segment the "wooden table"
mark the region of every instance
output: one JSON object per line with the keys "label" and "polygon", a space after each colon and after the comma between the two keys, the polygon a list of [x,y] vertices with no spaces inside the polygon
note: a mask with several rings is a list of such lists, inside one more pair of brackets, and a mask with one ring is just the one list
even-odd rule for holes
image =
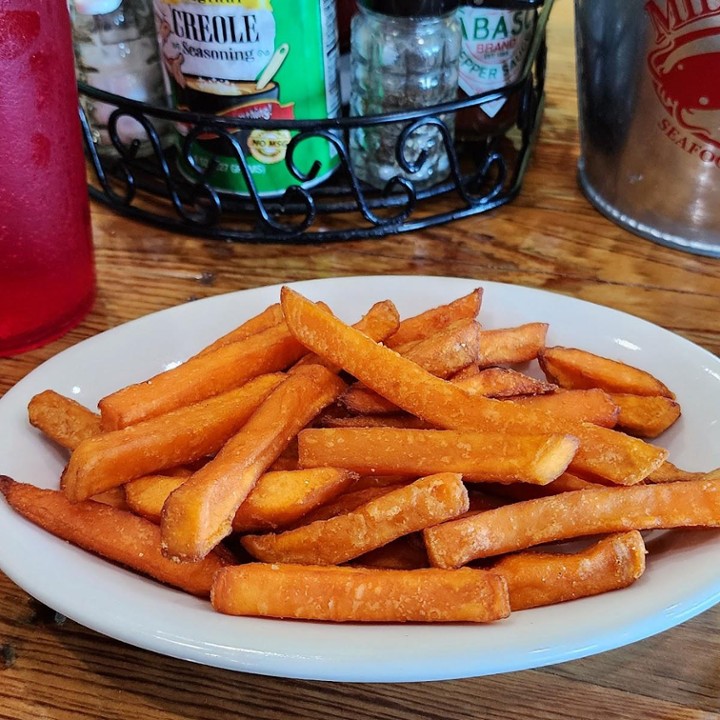
{"label": "wooden table", "polygon": [[[46,347],[0,363],[0,394],[48,358],[79,341],[134,318],[197,298],[284,281],[367,273],[454,275],[542,288],[627,311],[669,329],[717,354],[720,348],[720,262],[661,247],[623,231],[596,213],[579,192],[574,170],[578,152],[571,2],[559,0],[550,21],[547,108],[540,140],[521,196],[511,205],[487,215],[412,235],[313,247],[238,245],[174,235],[123,219],[100,206],[93,207],[99,291],[93,312],[76,330]],[[163,657],[113,641],[57,616],[0,575],[0,718],[76,720],[80,718],[176,720],[182,718],[392,718],[603,719],[614,718],[667,720],[720,718],[720,607],[659,636],[602,655],[542,669],[476,679],[419,684],[377,685],[319,683],[237,674]]]}

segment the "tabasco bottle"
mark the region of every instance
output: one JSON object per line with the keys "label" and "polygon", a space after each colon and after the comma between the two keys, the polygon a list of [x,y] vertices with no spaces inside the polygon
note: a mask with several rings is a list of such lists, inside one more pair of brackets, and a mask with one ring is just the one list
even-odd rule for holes
{"label": "tabasco bottle", "polygon": [[[462,33],[462,46],[460,58],[459,79],[460,98],[472,97],[481,93],[502,88],[518,80],[532,42],[537,16],[535,8],[523,9],[504,9],[501,3],[493,3],[494,7],[488,8],[482,0],[465,0],[465,4],[458,10]],[[507,98],[485,103],[459,112],[457,118],[457,132],[459,139],[467,140],[480,139],[507,129],[516,121],[521,92],[515,92]]]}

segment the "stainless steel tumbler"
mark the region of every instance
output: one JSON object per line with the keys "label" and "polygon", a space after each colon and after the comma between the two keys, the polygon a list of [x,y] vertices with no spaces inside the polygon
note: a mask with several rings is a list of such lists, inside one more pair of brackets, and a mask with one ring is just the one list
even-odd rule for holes
{"label": "stainless steel tumbler", "polygon": [[720,2],[710,0],[575,0],[581,158],[579,162],[579,184],[596,209],[627,229],[651,240],[699,254],[720,257]]}

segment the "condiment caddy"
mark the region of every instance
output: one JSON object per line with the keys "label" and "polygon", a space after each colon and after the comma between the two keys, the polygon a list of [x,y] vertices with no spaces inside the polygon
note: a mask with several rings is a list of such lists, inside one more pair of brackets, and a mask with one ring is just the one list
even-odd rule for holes
{"label": "condiment caddy", "polygon": [[[355,116],[322,111],[315,116],[261,116],[241,117],[215,110],[173,109],[128,99],[79,82],[82,100],[114,107],[107,119],[108,134],[116,153],[98,152],[89,118],[81,112],[87,151],[95,175],[90,182],[90,196],[123,214],[179,232],[238,241],[310,243],[401,233],[485,212],[511,201],[518,194],[542,115],[545,68],[545,29],[553,0],[508,0],[494,4],[533,16],[533,26],[526,57],[515,81],[497,89],[428,106],[389,111],[376,105]],[[284,138],[282,163],[290,180],[275,193],[257,184],[252,150],[247,141],[251,134],[258,138]],[[382,152],[394,156],[395,175],[367,178],[355,139],[374,135],[385,142]],[[469,140],[453,138],[456,120],[499,105],[510,109],[511,117]],[[138,140],[127,142],[122,133],[130,118],[144,128],[151,153],[140,153]],[[239,184],[230,188],[217,182],[218,162],[228,159],[235,163]],[[273,46],[268,46],[266,66],[281,64],[288,48],[278,33]],[[216,148],[205,163],[198,163],[197,145],[210,139]],[[169,145],[155,128],[169,125],[183,130]],[[429,179],[416,171],[430,158],[439,170]],[[453,4],[453,0],[424,0],[428,5]],[[417,143],[419,137],[432,138],[432,143]]]}

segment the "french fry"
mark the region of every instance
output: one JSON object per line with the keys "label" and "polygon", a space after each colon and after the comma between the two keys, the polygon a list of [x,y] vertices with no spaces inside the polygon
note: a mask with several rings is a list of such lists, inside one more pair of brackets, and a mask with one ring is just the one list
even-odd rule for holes
{"label": "french fry", "polygon": [[30,521],[52,534],[83,549],[192,594],[202,596],[209,595],[213,577],[217,571],[227,564],[227,557],[217,553],[211,553],[199,563],[178,563],[165,558],[160,552],[160,531],[156,525],[131,513],[91,500],[71,504],[61,491],[41,489],[29,484],[19,483],[6,476],[0,476],[0,491],[13,509]]}
{"label": "french fry", "polygon": [[[479,340],[480,326],[475,320],[469,318],[456,321],[432,335],[420,341],[397,347],[396,351],[419,365],[437,377],[446,378],[472,363],[477,361],[479,350]],[[357,383],[349,387],[340,402],[351,412],[364,414],[398,413],[398,406],[361,384]]]}
{"label": "french fry", "polygon": [[187,478],[191,476],[193,472],[188,472],[172,475],[168,474],[148,475],[138,478],[127,483],[123,487],[127,505],[131,511],[159,525],[163,506],[170,494],[184,483]]}
{"label": "french fry", "polygon": [[361,383],[354,383],[348,387],[339,400],[342,405],[349,412],[360,415],[390,415],[397,414],[402,411],[396,404],[391,401],[386,399]]}
{"label": "french fry", "polygon": [[634,485],[644,480],[667,459],[668,453],[666,449],[654,446],[615,430],[587,423],[583,423],[574,427],[572,432],[580,441],[580,445],[569,467],[569,471],[593,482],[610,483],[621,485]]}
{"label": "french fry", "polygon": [[510,500],[521,501],[567,492],[603,487],[602,485],[588,481],[566,472],[562,474],[546,485],[541,485],[525,483],[503,484],[505,485],[495,484],[487,488],[488,492],[492,492]]}
{"label": "french fry", "polygon": [[428,429],[431,427],[424,421],[412,415],[405,413],[394,413],[396,414],[378,415],[372,414],[368,415],[363,414],[346,417],[328,416],[324,416],[317,421],[316,426],[332,428],[336,427],[340,428],[345,427],[388,427],[414,429]]}
{"label": "french fry", "polygon": [[40,430],[48,437],[66,449],[72,450],[83,440],[101,433],[100,416],[83,406],[79,403],[52,390],[46,390],[34,396],[30,401],[28,407],[29,423]]}
{"label": "french fry", "polygon": [[548,327],[548,323],[534,322],[515,327],[491,330],[483,330],[480,334],[480,356],[477,361],[480,368],[499,365],[518,364],[535,359],[544,347]]}
{"label": "french fry", "polygon": [[212,593],[213,607],[219,612],[229,614],[313,620],[365,622],[491,622],[509,615],[509,602],[506,584],[503,578],[490,572],[466,568],[458,571],[444,571],[431,568],[410,571],[361,568],[251,563],[224,569],[217,574]]}
{"label": "french fry", "polygon": [[658,468],[648,475],[645,482],[654,483],[659,483],[683,481],[705,479],[709,473],[701,472],[687,471],[679,468],[668,461],[664,461]]}
{"label": "french fry", "polygon": [[125,499],[125,495],[123,489],[118,487],[93,496],[91,499],[96,502],[106,504],[118,509],[126,510],[130,509]]}
{"label": "french fry", "polygon": [[320,364],[296,369],[281,385],[273,390],[237,434],[229,440],[216,456],[171,494],[164,506],[161,519],[163,550],[168,557],[195,561],[203,557],[232,531],[232,521],[240,505],[253,488],[257,480],[280,454],[294,436],[327,405],[335,400],[346,386],[338,377]]}
{"label": "french fry", "polygon": [[539,395],[552,392],[557,389],[555,385],[529,376],[510,368],[491,367],[483,369],[478,369],[475,373],[463,371],[452,377],[452,381],[468,393],[493,398],[507,398],[528,395]]}
{"label": "french fry", "polygon": [[352,512],[276,534],[248,535],[241,538],[241,544],[253,557],[264,562],[284,562],[319,565],[340,564],[386,544],[397,538],[462,514],[468,510],[468,495],[459,474],[441,473],[422,478],[404,487],[389,492],[357,508]]}
{"label": "french fry", "polygon": [[327,520],[333,517],[351,512],[371,501],[394,490],[407,486],[411,482],[395,478],[396,483],[388,485],[365,485],[357,488],[353,487],[350,491],[341,494],[332,500],[320,506],[303,516],[297,526],[308,525],[319,520]]}
{"label": "french fry", "polygon": [[[470,365],[451,377],[451,381],[469,394],[493,398],[511,398],[515,399],[519,396],[544,394],[553,392],[558,386],[534,378],[509,368],[492,367],[480,370],[476,365]],[[396,405],[360,383],[351,385],[341,399],[342,404],[351,412],[364,415],[374,415],[398,413],[399,409]],[[465,372],[469,368],[474,368],[475,372]]]}
{"label": "french fry", "polygon": [[616,425],[619,414],[619,408],[605,391],[595,388],[586,390],[566,390],[558,392],[517,398],[514,400],[519,406],[546,413],[561,422],[577,423],[584,422],[604,427],[611,428]]}
{"label": "french fry", "polygon": [[492,570],[503,576],[507,580],[512,611],[554,604],[624,588],[631,584],[643,574],[645,567],[645,546],[640,531],[631,531],[626,533],[610,535],[577,554],[527,552],[506,556],[493,566]]}
{"label": "french fry", "polygon": [[579,437],[581,445],[576,456],[581,455],[583,462],[578,471],[610,474],[609,482],[638,483],[667,458],[667,452],[620,433],[586,424],[563,423],[549,413],[523,407],[517,403],[472,396],[452,383],[433,376],[415,363],[378,344],[344,324],[291,289],[284,286],[281,292],[281,300],[288,325],[295,336],[308,348],[343,369],[398,406],[435,426],[448,429],[492,432],[498,428],[518,432],[571,432]]}
{"label": "french fry", "polygon": [[583,350],[558,346],[546,348],[539,354],[538,359],[541,367],[550,381],[568,389],[585,389],[597,387],[609,392],[628,393],[639,395],[661,395],[674,399],[674,394],[661,382],[649,373],[624,363],[597,355]]}
{"label": "french fry", "polygon": [[[358,476],[344,469],[323,468],[308,470],[268,471],[261,476],[253,489],[240,506],[233,521],[233,529],[237,532],[272,530],[290,525],[315,508],[331,500],[348,488]],[[159,475],[140,478],[125,484],[125,495],[128,506],[134,512],[156,523],[160,522],[163,506],[170,494],[184,483],[188,476],[165,476]]]}
{"label": "french fry", "polygon": [[261,332],[279,324],[284,320],[282,309],[278,302],[269,306],[257,315],[249,319],[236,328],[219,338],[199,352],[196,356],[200,356],[205,355],[229,344],[243,340],[252,335]]}
{"label": "french fry", "polygon": [[478,361],[480,349],[480,325],[473,319],[467,318],[456,321],[432,335],[409,346],[398,346],[393,349],[419,365],[437,377],[446,378],[467,366]]}
{"label": "french fry", "polygon": [[674,400],[665,396],[655,396],[620,393],[611,393],[610,398],[619,407],[618,427],[634,435],[646,438],[655,438],[661,434],[667,429],[680,417],[681,411],[680,405]]}
{"label": "french fry", "polygon": [[352,561],[351,566],[356,567],[379,568],[401,570],[410,570],[429,567],[429,562],[422,537],[418,532],[398,538],[383,546],[364,554]]}
{"label": "french fry", "polygon": [[108,432],[83,440],[73,452],[63,475],[62,486],[70,501],[79,501],[137,478],[191,462],[218,451],[243,425],[268,395],[284,381],[285,376],[281,374],[268,374],[256,378],[239,388],[116,431]]}
{"label": "french fry", "polygon": [[144,382],[128,386],[101,399],[99,403],[103,428],[107,430],[116,430],[209,398],[239,387],[257,376],[282,370],[293,364],[305,353],[305,349],[292,337],[285,323],[280,323],[265,330],[202,355],[191,358],[177,367],[163,372]]}
{"label": "french fry", "polygon": [[478,288],[470,293],[447,304],[438,306],[412,317],[402,320],[396,332],[386,339],[385,343],[389,348],[394,348],[427,338],[443,328],[458,320],[465,318],[475,319],[479,312],[482,300],[482,289]]}
{"label": "french fry", "polygon": [[569,435],[517,435],[509,433],[478,433],[443,430],[417,430],[386,428],[318,428],[303,430],[299,435],[299,462],[302,467],[345,467],[363,475],[426,475],[443,472],[462,473],[466,480],[506,483],[519,482],[547,484],[565,471],[578,447],[577,439]]}
{"label": "french fry", "polygon": [[[353,327],[377,342],[381,342],[396,330],[399,324],[398,312],[394,304],[388,300],[385,300],[374,304],[370,309]],[[313,353],[309,353],[298,360],[295,367],[299,367],[308,364],[325,364],[323,360]],[[339,369],[329,366],[336,373]]]}
{"label": "french fry", "polygon": [[267,470],[280,471],[294,470],[298,469],[298,457],[297,438],[295,437],[290,440],[288,444]]}
{"label": "french fry", "polygon": [[548,542],[598,534],[662,528],[689,527],[720,527],[720,479],[622,487],[613,487],[581,490],[516,503],[426,529],[424,535],[430,560],[434,566],[446,568],[459,567],[472,560],[517,551]]}
{"label": "french fry", "polygon": [[317,469],[269,472],[261,476],[253,489],[238,509],[233,520],[233,528],[235,532],[254,532],[284,528],[299,520],[310,511],[332,500],[353,484],[358,476],[349,470],[336,468],[315,468]]}

